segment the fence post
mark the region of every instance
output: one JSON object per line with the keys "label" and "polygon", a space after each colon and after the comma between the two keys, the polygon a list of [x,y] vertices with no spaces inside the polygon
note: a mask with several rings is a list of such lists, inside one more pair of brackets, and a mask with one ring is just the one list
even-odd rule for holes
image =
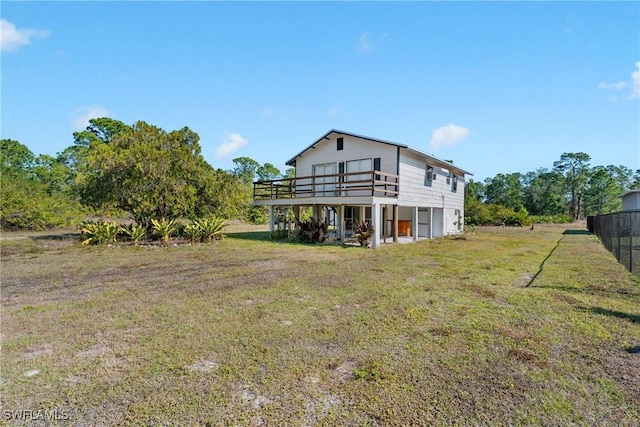
{"label": "fence post", "polygon": [[634,272],[633,261],[634,242],[633,244],[634,236],[634,216],[630,211],[629,216],[629,223],[630,247],[629,251],[630,251],[629,271],[632,273]]}

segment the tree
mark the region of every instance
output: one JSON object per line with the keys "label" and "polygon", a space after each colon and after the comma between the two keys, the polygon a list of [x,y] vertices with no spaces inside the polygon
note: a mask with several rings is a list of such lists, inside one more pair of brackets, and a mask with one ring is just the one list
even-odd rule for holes
{"label": "tree", "polygon": [[523,185],[522,181],[523,175],[519,173],[511,173],[509,174],[498,174],[496,177],[485,180],[485,191],[487,203],[501,205],[516,211],[523,207]]}
{"label": "tree", "polygon": [[265,181],[272,180],[279,178],[281,174],[280,170],[270,163],[265,163],[264,165],[260,166],[257,170],[258,179],[261,181]]}
{"label": "tree", "polygon": [[291,168],[287,168],[284,175],[285,178],[295,178],[296,174],[296,169],[293,167],[289,167]]}
{"label": "tree", "polygon": [[87,181],[82,191],[83,201],[95,207],[107,205],[127,211],[138,224],[150,228],[152,219],[173,219],[184,216],[193,217],[198,212],[204,211],[207,204],[215,205],[217,201],[211,199],[211,191],[207,186],[211,184],[212,169],[202,157],[198,135],[186,127],[169,133],[155,126],[139,121],[130,128],[116,135],[107,143],[93,143],[88,155]]}
{"label": "tree", "polygon": [[565,213],[566,203],[567,205],[564,188],[564,179],[563,175],[556,171],[550,171],[544,168],[540,168],[537,172],[530,172],[525,175],[524,184],[524,205],[528,212],[533,215],[557,215]]}
{"label": "tree", "polygon": [[257,171],[260,166],[258,162],[248,157],[239,157],[233,159],[233,163],[236,165],[232,172],[241,179],[241,181],[247,184],[252,184],[254,180]]}
{"label": "tree", "polygon": [[108,144],[117,136],[131,129],[131,127],[118,120],[113,119],[106,117],[89,119],[89,126],[83,131],[73,133],[74,143],[79,146],[90,147],[92,143],[100,142]]}
{"label": "tree", "polygon": [[630,183],[630,189],[640,189],[640,169],[639,169],[635,171],[635,172]]}
{"label": "tree", "polygon": [[474,179],[469,179],[465,185],[465,194],[464,192],[465,205],[473,200],[480,201],[484,200],[485,196],[485,187],[483,183],[472,180]]}
{"label": "tree", "polygon": [[35,161],[35,155],[26,146],[15,140],[9,139],[2,139],[0,142],[0,164],[2,174],[21,175],[27,175],[31,170]]}
{"label": "tree", "polygon": [[576,153],[563,153],[559,161],[554,162],[554,170],[562,174],[565,178],[566,189],[570,196],[570,213],[575,220],[582,218],[583,212],[583,207],[582,203],[583,199],[584,191],[588,183],[590,170],[589,166],[590,156],[582,152]]}
{"label": "tree", "polygon": [[610,172],[609,167],[595,166],[591,172],[587,186],[584,193],[584,207],[585,215],[599,215],[614,212],[620,210],[622,206],[621,196],[623,191],[620,187],[619,183]]}
{"label": "tree", "polygon": [[2,191],[0,191],[0,228],[12,230],[25,229],[39,230],[44,228],[71,224],[78,221],[83,214],[77,203],[65,194],[59,184],[65,180],[61,178],[65,173],[64,166],[58,164],[53,157],[46,155],[35,157],[27,147],[17,141],[3,138],[0,142],[0,172],[2,179]]}
{"label": "tree", "polygon": [[68,166],[57,158],[45,154],[41,154],[36,159],[32,169],[34,177],[44,185],[50,195],[54,193],[63,193],[68,194],[72,180],[72,172]]}

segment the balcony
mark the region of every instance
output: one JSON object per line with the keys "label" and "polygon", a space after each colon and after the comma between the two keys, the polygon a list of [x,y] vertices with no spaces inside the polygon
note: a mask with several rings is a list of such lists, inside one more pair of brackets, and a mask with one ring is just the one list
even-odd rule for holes
{"label": "balcony", "polygon": [[342,173],[325,175],[306,176],[265,181],[259,181],[254,183],[253,193],[254,201],[282,200],[291,199],[304,199],[324,197],[386,197],[397,198],[399,190],[399,176],[379,171],[365,171],[361,172]]}

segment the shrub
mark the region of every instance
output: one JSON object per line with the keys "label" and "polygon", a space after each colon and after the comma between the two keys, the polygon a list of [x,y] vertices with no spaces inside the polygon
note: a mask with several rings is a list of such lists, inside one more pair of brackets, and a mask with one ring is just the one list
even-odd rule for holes
{"label": "shrub", "polygon": [[181,231],[183,236],[189,239],[190,243],[194,243],[200,239],[201,231],[199,225],[195,222],[188,223],[183,226]]}
{"label": "shrub", "polygon": [[176,230],[177,226],[174,219],[168,220],[165,217],[160,220],[152,219],[153,230],[164,242],[167,247],[171,236]]}
{"label": "shrub", "polygon": [[371,238],[373,235],[375,230],[372,224],[368,221],[364,221],[358,224],[354,229],[356,239],[362,247],[368,248],[371,243]]}
{"label": "shrub", "polygon": [[141,225],[136,225],[132,224],[127,227],[122,227],[122,232],[129,237],[132,242],[137,245],[140,240],[146,236],[147,231],[145,227]]}
{"label": "shrub", "polygon": [[226,226],[226,223],[224,219],[212,216],[210,217],[204,218],[197,221],[194,223],[198,226],[200,233],[200,238],[203,242],[207,242],[220,240],[224,237],[223,231]]}
{"label": "shrub", "polygon": [[83,245],[91,244],[110,243],[115,243],[117,238],[118,233],[123,229],[115,222],[100,221],[96,222],[90,221],[85,221],[80,228],[84,239],[82,242]]}

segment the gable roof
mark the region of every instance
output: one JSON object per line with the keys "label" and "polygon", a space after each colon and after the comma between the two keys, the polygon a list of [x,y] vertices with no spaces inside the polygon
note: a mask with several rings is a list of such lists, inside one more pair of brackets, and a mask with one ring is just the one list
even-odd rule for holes
{"label": "gable roof", "polygon": [[473,175],[472,173],[461,168],[448,161],[438,158],[411,147],[407,145],[394,142],[377,138],[374,138],[340,130],[335,129],[331,129],[317,140],[308,146],[285,163],[289,166],[295,166],[296,159],[301,156],[307,151],[330,136],[333,133],[341,135],[349,136],[367,140],[378,143],[386,144],[405,149],[415,154],[428,160],[430,165],[437,166],[452,170],[456,170],[460,173],[468,175]]}

